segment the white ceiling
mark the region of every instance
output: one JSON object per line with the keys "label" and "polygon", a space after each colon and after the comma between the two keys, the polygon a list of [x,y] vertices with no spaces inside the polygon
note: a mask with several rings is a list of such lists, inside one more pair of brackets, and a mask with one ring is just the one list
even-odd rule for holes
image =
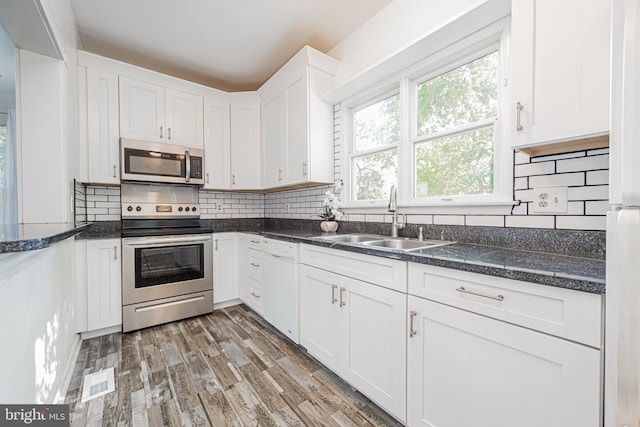
{"label": "white ceiling", "polygon": [[107,0],[72,0],[80,35],[81,49],[227,91],[255,90],[264,82],[305,44],[325,53],[393,0]]}

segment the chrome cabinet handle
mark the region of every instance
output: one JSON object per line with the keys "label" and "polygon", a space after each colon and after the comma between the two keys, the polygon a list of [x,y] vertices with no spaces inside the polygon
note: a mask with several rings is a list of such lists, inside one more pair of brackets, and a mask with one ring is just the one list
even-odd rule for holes
{"label": "chrome cabinet handle", "polygon": [[163,136],[163,126],[160,126],[160,137],[162,140]]}
{"label": "chrome cabinet handle", "polygon": [[114,260],[117,260],[118,259],[117,254],[117,245],[114,245]]}
{"label": "chrome cabinet handle", "polygon": [[215,243],[215,250],[218,250],[218,239],[214,239]]}
{"label": "chrome cabinet handle", "polygon": [[113,178],[116,178],[117,177],[116,173],[117,169],[116,165],[114,163],[113,168]]}
{"label": "chrome cabinet handle", "polygon": [[210,175],[207,171],[206,176],[206,182],[207,184],[210,183],[209,176]]}
{"label": "chrome cabinet handle", "polygon": [[465,289],[464,287],[457,287],[456,291],[473,295],[499,301],[503,301],[504,300],[504,296],[499,294],[495,296],[475,291]]}
{"label": "chrome cabinet handle", "polygon": [[251,243],[258,244],[260,243],[260,241],[254,240],[250,240]]}
{"label": "chrome cabinet handle", "polygon": [[417,312],[413,310],[411,310],[409,314],[410,314],[410,322],[409,333],[409,337],[412,337],[416,335],[418,333],[417,332],[414,327],[414,319],[417,314]]}
{"label": "chrome cabinet handle", "polygon": [[339,289],[339,294],[340,298],[339,307],[342,307],[346,305],[346,301],[345,303],[343,299],[343,294],[346,289],[347,288],[341,287]]}
{"label": "chrome cabinet handle", "polygon": [[331,286],[331,303],[333,304],[337,302],[338,301],[335,297],[335,289],[339,287],[333,283]]}
{"label": "chrome cabinet handle", "polygon": [[283,177],[282,179],[282,169],[279,169],[278,172],[278,180],[281,181],[282,181]]}
{"label": "chrome cabinet handle", "polygon": [[168,131],[168,138],[170,141],[171,137],[171,129],[169,126]]}
{"label": "chrome cabinet handle", "polygon": [[260,295],[258,295],[254,292],[251,292],[251,295],[256,298],[260,298]]}
{"label": "chrome cabinet handle", "polygon": [[521,113],[523,109],[523,105],[521,102],[517,102],[516,105],[516,119],[517,117],[516,124],[516,131],[521,131],[524,129],[522,124],[521,117]]}
{"label": "chrome cabinet handle", "polygon": [[308,165],[306,161],[303,161],[302,166],[302,172],[303,176],[307,176],[308,172]]}
{"label": "chrome cabinet handle", "polygon": [[236,175],[234,174],[232,174],[232,185],[236,185],[236,179],[235,181]]}
{"label": "chrome cabinet handle", "polygon": [[260,267],[260,265],[256,263],[252,262],[250,262],[250,265],[254,267]]}

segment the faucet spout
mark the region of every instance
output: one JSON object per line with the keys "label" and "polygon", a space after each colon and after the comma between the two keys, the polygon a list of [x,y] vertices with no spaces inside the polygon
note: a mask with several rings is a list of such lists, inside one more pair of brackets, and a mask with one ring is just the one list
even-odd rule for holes
{"label": "faucet spout", "polygon": [[405,223],[399,223],[397,216],[397,190],[395,185],[391,185],[388,211],[392,213],[391,237],[398,237],[398,229],[405,229],[406,219],[405,215]]}

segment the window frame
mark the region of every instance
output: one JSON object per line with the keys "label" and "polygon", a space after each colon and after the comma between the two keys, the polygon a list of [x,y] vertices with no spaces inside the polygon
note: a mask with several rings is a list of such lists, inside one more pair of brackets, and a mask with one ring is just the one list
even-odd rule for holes
{"label": "window frame", "polygon": [[[345,186],[343,205],[347,213],[355,208],[359,208],[374,212],[386,212],[388,200],[384,199],[361,201],[352,199],[352,160],[354,156],[354,111],[375,103],[393,94],[394,90],[399,93],[400,111],[400,140],[397,146],[398,176],[398,205],[410,214],[412,208],[420,208],[415,212],[423,213],[427,210],[440,213],[491,213],[501,211],[513,205],[513,152],[508,144],[510,116],[509,101],[509,52],[510,28],[508,19],[503,19],[417,62],[412,66],[385,79],[380,83],[341,103],[341,111],[343,130],[341,145],[342,175]],[[414,145],[432,139],[434,135],[417,137],[417,85],[429,79],[454,69],[494,51],[498,51],[498,94],[497,119],[488,119],[486,123],[494,122],[494,152],[493,193],[489,195],[469,195],[446,197],[415,197],[414,183],[416,174]],[[439,136],[458,133],[448,130],[438,133]],[[478,128],[477,123],[467,128]],[[361,151],[355,157],[361,156]]]}

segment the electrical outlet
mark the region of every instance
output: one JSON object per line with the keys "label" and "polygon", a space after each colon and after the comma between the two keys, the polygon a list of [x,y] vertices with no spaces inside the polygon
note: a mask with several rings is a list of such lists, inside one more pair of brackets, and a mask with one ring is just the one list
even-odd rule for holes
{"label": "electrical outlet", "polygon": [[533,198],[532,207],[533,213],[567,213],[568,209],[568,187],[550,187],[548,188],[539,188],[533,189]]}
{"label": "electrical outlet", "polygon": [[286,212],[290,212],[290,205],[291,204],[287,203],[285,205],[285,210]]}

